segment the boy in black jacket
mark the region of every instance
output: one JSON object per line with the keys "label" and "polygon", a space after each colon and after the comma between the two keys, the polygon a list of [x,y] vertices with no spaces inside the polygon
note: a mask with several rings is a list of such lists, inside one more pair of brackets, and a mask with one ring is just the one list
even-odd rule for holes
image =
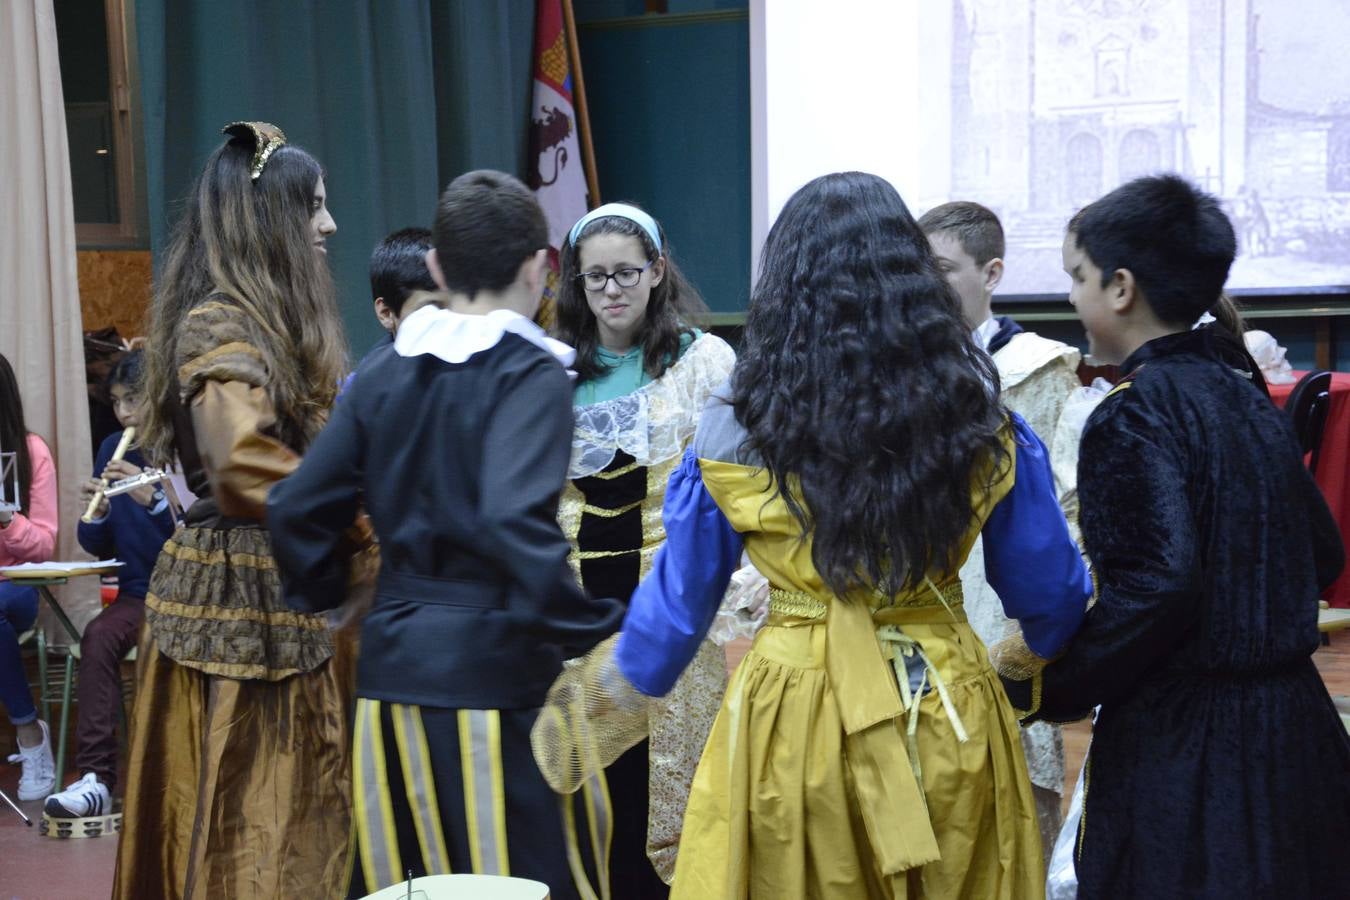
{"label": "boy in black jacket", "polygon": [[405,309],[394,350],[364,368],[295,473],[271,490],[267,517],[290,603],[308,611],[335,607],[344,599],[348,567],[342,534],[364,502],[380,541],[382,563],[375,601],[362,627],[358,675],[353,786],[357,840],[350,895],[359,897],[415,874],[463,872],[522,876],[546,882],[555,898],[577,896],[565,848],[560,804],[538,772],[530,751],[529,731],[563,659],[579,655],[616,629],[622,612],[616,602],[589,599],[576,584],[555,512],[571,449],[570,348],[548,338],[529,320],[539,304],[547,262],[547,233],[544,215],[526,187],[507,174],[479,170],[452,181],[440,200],[428,264],[447,305]]}
{"label": "boy in black jacket", "polygon": [[1255,370],[1240,341],[1222,329],[1190,326],[1220,295],[1235,255],[1235,234],[1217,199],[1170,175],[1132,180],[1081,210],[1069,224],[1062,252],[1071,298],[1098,361],[1119,365],[1122,378],[1090,416],[1082,438],[1078,477],[1083,542],[1095,571],[1100,597],[1064,653],[1039,672],[1004,673],[1008,697],[1028,720],[1067,721],[1083,717],[1100,704],[1084,778],[1084,800],[1075,859],[1079,898],[1307,898],[1340,896],[1350,878],[1350,742],[1311,657],[1318,644],[1318,595],[1343,569],[1340,534],[1304,462],[1288,418],[1254,383]]}

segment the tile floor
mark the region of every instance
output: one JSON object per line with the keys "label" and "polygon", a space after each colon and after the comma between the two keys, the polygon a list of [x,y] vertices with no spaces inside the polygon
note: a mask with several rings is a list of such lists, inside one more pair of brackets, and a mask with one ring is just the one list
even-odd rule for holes
{"label": "tile floor", "polygon": [[[78,898],[104,898],[109,895],[116,856],[116,838],[65,840],[41,837],[37,826],[41,813],[41,801],[20,804],[36,824],[28,829],[14,812],[0,802],[0,899],[47,900]],[[1319,650],[1314,657],[1332,695],[1350,695],[1350,631],[1333,637],[1332,644]],[[1089,734],[1086,722],[1066,727],[1065,740],[1068,762],[1066,802],[1084,755]],[[19,773],[18,766],[9,766],[0,761],[0,787],[14,797]],[[0,754],[14,752],[13,732],[6,721],[0,721]],[[728,647],[729,665],[734,665],[746,651],[747,643],[739,642]],[[80,773],[68,770],[62,784],[75,779]]]}

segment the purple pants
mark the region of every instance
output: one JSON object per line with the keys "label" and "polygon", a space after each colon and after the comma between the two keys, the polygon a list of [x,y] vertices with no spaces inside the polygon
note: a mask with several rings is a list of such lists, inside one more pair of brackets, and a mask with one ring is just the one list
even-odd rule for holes
{"label": "purple pants", "polygon": [[81,659],[79,668],[76,767],[80,774],[92,772],[112,791],[116,783],[118,749],[116,730],[122,696],[121,660],[136,645],[144,617],[144,599],[120,594],[116,601],[107,607],[87,625],[81,640]]}

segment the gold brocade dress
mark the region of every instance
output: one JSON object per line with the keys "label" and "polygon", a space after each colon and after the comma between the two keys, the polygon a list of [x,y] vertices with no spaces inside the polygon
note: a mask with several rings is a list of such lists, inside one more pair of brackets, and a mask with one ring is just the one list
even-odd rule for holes
{"label": "gold brocade dress", "polygon": [[[681,356],[662,376],[618,397],[577,407],[572,462],[559,505],[559,522],[573,549],[570,559],[579,581],[591,595],[627,601],[666,539],[661,513],[667,482],[695,431],[701,413],[711,394],[727,380],[735,360],[731,347],[714,335],[698,334],[684,347]],[[726,682],[726,659],[721,647],[707,640],[673,690],[650,707],[650,740],[630,750],[605,773],[603,788],[596,778],[582,787],[580,807],[593,808],[607,792],[615,810],[603,827],[594,828],[585,852],[596,859],[610,857],[610,873],[595,876],[611,883],[615,898],[662,893],[664,888],[650,875],[651,868],[666,883],[672,877],[689,786]]]}
{"label": "gold brocade dress", "polygon": [[[834,597],[811,562],[811,547],[780,497],[767,490],[764,469],[700,457],[701,481],[733,528],[742,534],[747,555],[773,586],[770,618],[732,678],[692,786],[672,893],[674,898],[966,898],[1020,900],[1044,896],[1044,872],[1034,801],[1020,744],[1017,720],[983,646],[965,618],[956,568],[882,604],[875,596]],[[993,506],[1011,489],[1015,473],[1009,470],[976,503],[977,516],[958,555],[963,560]],[[917,690],[909,676],[922,672]]]}
{"label": "gold brocade dress", "polygon": [[266,372],[242,311],[227,302],[210,300],[193,309],[179,328],[180,413],[176,441],[191,483],[195,469],[210,485],[160,553],[146,596],[146,625],[140,640],[124,816],[113,895],[116,899],[340,897],[345,886],[350,819],[349,717],[355,647],[351,638],[331,634],[323,617],[296,613],[285,605],[263,515],[267,489],[296,466],[299,456],[282,440],[266,389]]}

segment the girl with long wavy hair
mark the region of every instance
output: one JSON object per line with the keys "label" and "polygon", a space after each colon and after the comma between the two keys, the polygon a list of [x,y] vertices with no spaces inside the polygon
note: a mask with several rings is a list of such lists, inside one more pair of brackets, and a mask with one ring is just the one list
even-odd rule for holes
{"label": "girl with long wavy hair", "polygon": [[[577,350],[572,460],[558,515],[573,549],[571,561],[581,583],[594,596],[628,598],[666,538],[660,512],[668,480],[693,435],[706,400],[730,375],[735,355],[725,341],[694,326],[705,304],[674,262],[668,237],[655,218],[631,203],[612,203],[593,210],[575,224],[562,251],[556,334]],[[659,899],[667,894],[689,785],[702,741],[707,735],[725,683],[725,658],[717,645],[707,641],[685,679],[653,713],[651,738],[627,752],[603,773],[614,810],[593,827],[613,833],[598,853],[597,877],[608,881],[615,896]],[[606,793],[597,783],[585,786],[577,814],[593,812]]]}
{"label": "girl with long wavy hair", "polygon": [[[49,449],[41,437],[27,430],[18,382],[10,362],[0,354],[0,449],[15,453],[12,472],[8,472],[0,492],[0,567],[49,560],[55,549],[59,523],[55,466]],[[39,719],[20,654],[19,635],[33,627],[38,611],[38,595],[35,587],[17,585],[0,576],[0,702],[16,732],[19,750],[8,759],[22,765],[17,794],[22,801],[41,799],[51,792],[57,781],[47,723]]]}
{"label": "girl with long wavy hair", "polygon": [[[560,708],[546,723],[597,710],[595,746],[613,745],[603,730],[647,697],[662,697],[697,650],[743,549],[771,584],[769,617],[732,679],[697,772],[683,825],[672,896],[679,898],[804,897],[1033,897],[1044,891],[1040,839],[1014,712],[963,609],[958,570],[977,534],[985,539],[989,576],[1021,629],[1001,656],[1032,668],[1060,650],[1081,620],[1092,586],[1057,504],[1045,447],[1023,421],[1000,406],[992,363],[977,348],[920,230],[894,188],[877,176],[846,172],[815,179],[790,198],[768,236],[733,378],[704,409],[695,439],[670,479],[663,510],[668,541],[632,598],[611,658],[579,667],[610,700]],[[585,746],[560,756],[569,763],[593,755]],[[559,682],[553,700],[565,703],[569,686]]]}
{"label": "girl with long wavy hair", "polygon": [[324,423],[346,365],[344,338],[326,259],[325,240],[335,231],[319,163],[267,123],[236,123],[226,128],[227,140],[208,159],[174,232],[152,302],[144,381],[142,452],[155,466],[180,461],[196,500],[160,554],[146,596],[122,838],[114,897],[336,896],[342,891],[349,818],[347,664],[323,618],[291,611],[283,600],[264,516],[268,489],[292,470]]}

